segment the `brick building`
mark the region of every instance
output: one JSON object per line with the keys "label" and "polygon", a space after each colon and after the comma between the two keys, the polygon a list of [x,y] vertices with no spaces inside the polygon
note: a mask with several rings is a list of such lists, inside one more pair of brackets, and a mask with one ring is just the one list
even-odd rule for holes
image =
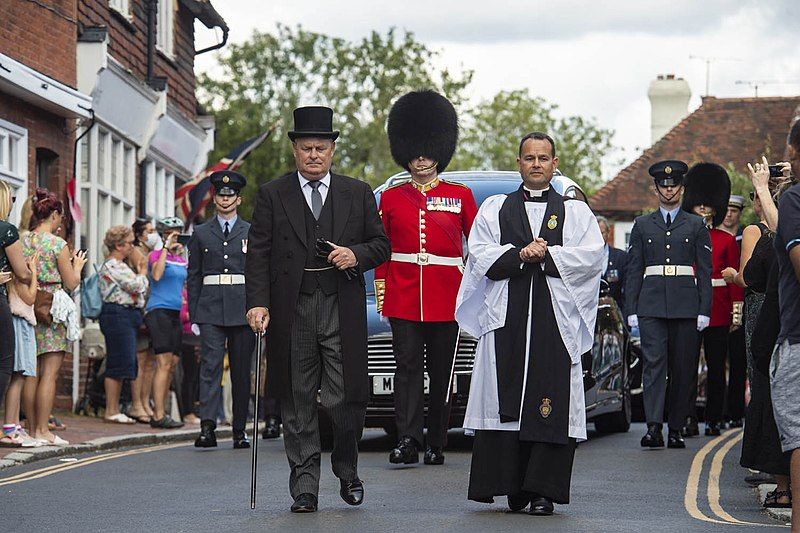
{"label": "brick building", "polygon": [[650,165],[662,159],[681,159],[690,165],[702,161],[716,162],[724,166],[731,164],[741,173],[747,173],[747,163],[759,160],[765,154],[772,162],[784,158],[787,132],[800,104],[800,97],[736,98],[703,97],[701,106],[684,118],[592,196],[590,202],[595,213],[608,217],[614,226],[614,247],[626,248],[634,218],[641,213],[656,209],[658,204],[648,172]]}
{"label": "brick building", "polygon": [[[225,45],[229,29],[208,0],[1,0],[0,5],[0,178],[12,185],[23,198],[38,185],[49,187],[63,198],[67,182],[74,176],[83,218],[76,225],[74,246],[89,249],[90,263],[103,261],[102,239],[107,228],[115,224],[131,224],[137,216],[154,217],[174,216],[174,189],[204,168],[208,152],[213,148],[213,118],[199,114],[195,92],[194,56]],[[82,368],[77,357],[68,356],[62,366],[57,395],[57,407],[71,407],[79,396]],[[223,42],[206,50],[195,51],[194,22],[197,18],[208,28],[222,28]],[[80,343],[75,343],[75,356],[80,350]],[[16,211],[11,220],[18,221]]]}

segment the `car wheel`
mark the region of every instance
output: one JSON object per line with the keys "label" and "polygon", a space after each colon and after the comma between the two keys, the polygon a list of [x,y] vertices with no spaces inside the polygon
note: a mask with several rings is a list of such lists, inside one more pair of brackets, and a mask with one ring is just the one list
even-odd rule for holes
{"label": "car wheel", "polygon": [[619,411],[598,416],[594,421],[596,431],[599,433],[623,433],[629,431],[631,422],[631,400],[629,390],[625,389],[622,399],[622,407]]}

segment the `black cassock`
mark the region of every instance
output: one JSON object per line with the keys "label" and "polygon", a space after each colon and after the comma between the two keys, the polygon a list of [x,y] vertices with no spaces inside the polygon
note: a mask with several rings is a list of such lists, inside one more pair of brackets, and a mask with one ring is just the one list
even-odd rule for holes
{"label": "black cassock", "polygon": [[[568,409],[562,408],[570,404],[570,375],[571,359],[561,337],[551,302],[546,276],[560,277],[557,268],[548,254],[543,267],[539,264],[521,264],[518,252],[534,239],[525,207],[525,201],[547,202],[539,236],[547,241],[548,246],[563,245],[564,198],[550,189],[542,198],[528,198],[522,187],[505,200],[499,214],[501,244],[515,245],[492,265],[485,276],[492,280],[509,279],[506,324],[494,332],[500,414],[501,423],[520,420],[520,431],[475,430],[468,499],[491,503],[493,496],[518,494],[524,492],[546,497],[557,503],[569,503],[570,481],[576,441],[568,436]],[[527,333],[528,312],[532,315],[530,339]],[[529,365],[525,368],[526,350],[530,344]],[[556,225],[547,226],[550,220],[558,221]],[[524,406],[520,416],[521,400]]]}

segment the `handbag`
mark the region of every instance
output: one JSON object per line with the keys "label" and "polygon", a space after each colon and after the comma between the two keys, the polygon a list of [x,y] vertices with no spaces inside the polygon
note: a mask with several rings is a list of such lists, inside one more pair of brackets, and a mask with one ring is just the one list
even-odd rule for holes
{"label": "handbag", "polygon": [[39,325],[46,326],[50,326],[52,323],[52,318],[51,311],[53,300],[53,294],[49,292],[41,290],[37,290],[34,305],[34,314]]}

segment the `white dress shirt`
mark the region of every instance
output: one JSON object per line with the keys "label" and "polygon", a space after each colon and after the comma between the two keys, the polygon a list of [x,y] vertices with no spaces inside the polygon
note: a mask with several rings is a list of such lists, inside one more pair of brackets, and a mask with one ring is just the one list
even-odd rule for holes
{"label": "white dress shirt", "polygon": [[[312,209],[312,205],[311,196],[313,189],[309,184],[311,181],[302,176],[302,175],[298,170],[298,179],[306,202],[310,209]],[[321,195],[323,206],[326,200],[328,191],[330,186],[331,176],[330,171],[320,180],[321,184],[318,189]]]}

